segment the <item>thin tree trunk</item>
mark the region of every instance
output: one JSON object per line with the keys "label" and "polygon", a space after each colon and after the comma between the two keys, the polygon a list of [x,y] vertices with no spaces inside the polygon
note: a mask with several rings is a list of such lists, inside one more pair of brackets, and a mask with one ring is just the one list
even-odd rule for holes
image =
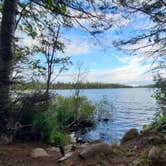
{"label": "thin tree trunk", "polygon": [[9,93],[10,87],[10,79],[12,72],[12,68],[13,50],[13,42],[15,31],[16,16],[17,6],[17,1],[19,0],[4,0],[2,15],[2,19],[0,33],[0,113],[5,112],[9,110],[10,97]]}
{"label": "thin tree trunk", "polygon": [[47,78],[46,89],[45,93],[48,97],[49,94],[50,86],[52,71],[51,72],[52,69],[52,64],[49,64],[48,67],[48,74],[47,72],[48,76]]}

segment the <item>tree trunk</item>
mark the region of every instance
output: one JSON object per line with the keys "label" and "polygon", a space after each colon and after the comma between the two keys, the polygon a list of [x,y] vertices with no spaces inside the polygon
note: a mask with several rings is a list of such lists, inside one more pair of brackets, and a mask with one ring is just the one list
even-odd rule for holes
{"label": "tree trunk", "polygon": [[15,32],[15,28],[17,9],[17,4],[18,0],[4,0],[2,15],[2,19],[0,33],[0,113],[5,112],[7,112],[10,108],[10,97],[9,93],[10,87],[10,78],[12,73],[12,69],[13,49],[13,41]]}

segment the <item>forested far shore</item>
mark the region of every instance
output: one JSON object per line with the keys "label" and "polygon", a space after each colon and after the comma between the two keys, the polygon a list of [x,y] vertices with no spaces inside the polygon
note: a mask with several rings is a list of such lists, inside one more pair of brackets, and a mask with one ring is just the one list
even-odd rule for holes
{"label": "forested far shore", "polygon": [[[108,83],[92,83],[86,82],[88,83],[79,83],[79,89],[96,89],[113,88],[133,88],[133,86],[120,84],[116,83],[118,84]],[[30,82],[28,83],[18,83],[13,85],[12,88],[13,89],[18,90],[16,89],[23,90],[40,89],[46,89],[46,84],[42,83],[36,83],[38,84]],[[50,84],[50,89],[75,89],[77,85],[77,83],[69,83],[57,82],[59,83]]]}
{"label": "forested far shore", "polygon": [[[85,83],[79,83],[79,89],[102,89],[119,88],[153,88],[156,86],[154,85],[148,85],[134,86],[121,84],[115,83],[102,83],[92,82],[89,82]],[[12,86],[12,90],[24,90],[41,89],[46,89],[46,84],[42,83],[34,83],[30,82],[26,83],[25,82],[23,83],[19,83],[15,84]],[[75,89],[77,85],[77,83],[67,83],[60,82],[56,83],[50,84],[50,89]]]}

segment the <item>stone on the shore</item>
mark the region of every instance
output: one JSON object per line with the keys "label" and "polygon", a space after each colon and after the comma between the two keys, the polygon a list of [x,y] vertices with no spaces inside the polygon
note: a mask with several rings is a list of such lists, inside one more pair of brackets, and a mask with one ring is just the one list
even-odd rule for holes
{"label": "stone on the shore", "polygon": [[139,136],[138,130],[134,128],[132,129],[131,129],[127,132],[126,132],[121,141],[121,144],[126,143],[126,142]]}
{"label": "stone on the shore", "polygon": [[142,166],[141,162],[139,162],[141,161],[137,159],[132,162],[133,166]]}
{"label": "stone on the shore", "polygon": [[149,151],[148,156],[149,159],[153,162],[157,161],[159,158],[159,149],[157,147],[153,146]]}
{"label": "stone on the shore", "polygon": [[33,158],[44,157],[48,157],[49,156],[47,152],[42,148],[37,148],[33,149],[33,151],[31,153],[31,157]]}
{"label": "stone on the shore", "polygon": [[80,145],[77,147],[84,148],[85,148],[90,145],[89,143],[85,143]]}
{"label": "stone on the shore", "polygon": [[107,155],[111,153],[112,151],[112,149],[110,145],[103,143],[98,143],[96,144],[95,144],[85,148],[80,154],[80,158],[81,157],[85,159],[92,157],[96,155],[98,155],[102,154]]}

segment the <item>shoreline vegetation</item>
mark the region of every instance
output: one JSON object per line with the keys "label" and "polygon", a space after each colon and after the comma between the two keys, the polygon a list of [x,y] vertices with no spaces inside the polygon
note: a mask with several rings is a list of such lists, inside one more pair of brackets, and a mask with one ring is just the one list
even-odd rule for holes
{"label": "shoreline vegetation", "polygon": [[[92,82],[88,82],[86,83],[79,83],[79,89],[103,89],[120,88],[155,88],[155,85],[152,84],[148,85],[144,85],[136,86],[127,85],[116,83],[106,83]],[[27,82],[29,83],[21,83],[13,84],[12,89],[13,90],[32,90],[36,88],[37,89],[46,89],[46,84],[42,83],[38,83],[38,84],[31,82]],[[76,83],[69,83],[57,82],[59,83],[50,84],[50,89],[56,90],[60,90],[75,89],[76,85]]]}

